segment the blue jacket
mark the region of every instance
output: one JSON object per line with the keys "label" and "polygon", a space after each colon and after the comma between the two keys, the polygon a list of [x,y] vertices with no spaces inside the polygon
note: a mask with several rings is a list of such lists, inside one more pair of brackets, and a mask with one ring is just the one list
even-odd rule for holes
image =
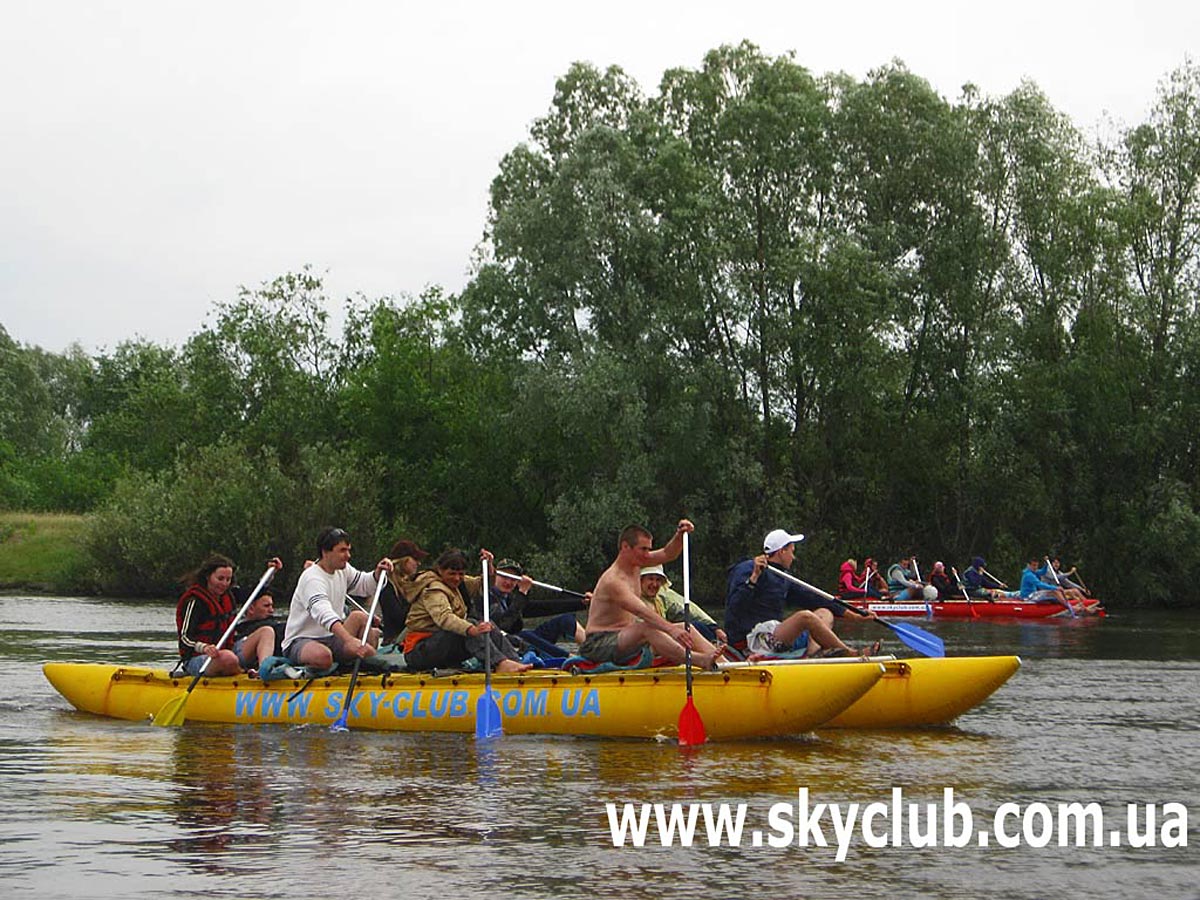
{"label": "blue jacket", "polygon": [[1035,592],[1041,590],[1059,590],[1059,585],[1040,580],[1046,573],[1046,568],[1032,570],[1027,567],[1023,570],[1019,593],[1022,599],[1027,599]]}
{"label": "blue jacket", "polygon": [[839,616],[844,613],[840,607],[768,570],[761,573],[756,584],[750,584],[749,577],[753,571],[753,559],[747,558],[731,567],[728,575],[724,629],[730,642],[734,644],[742,644],[753,627],[761,622],[786,618],[784,610],[789,604],[802,609],[826,608]]}

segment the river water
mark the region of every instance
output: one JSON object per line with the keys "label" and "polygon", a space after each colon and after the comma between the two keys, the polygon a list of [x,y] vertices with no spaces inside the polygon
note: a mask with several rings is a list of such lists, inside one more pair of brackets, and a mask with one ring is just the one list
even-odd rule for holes
{"label": "river water", "polygon": [[[1198,897],[1200,793],[1200,616],[1171,613],[1126,613],[1106,618],[1031,622],[923,621],[956,655],[1018,653],[1026,664],[989,702],[948,728],[894,732],[822,732],[785,741],[711,744],[693,751],[649,741],[507,736],[480,746],[471,736],[328,731],[325,727],[215,726],[189,722],[179,729],[103,719],[76,712],[46,683],[39,666],[48,659],[166,664],[174,651],[170,606],[91,599],[0,597],[0,881],[10,896],[49,898],[272,897],[531,897],[858,897],[905,896],[1017,898],[1059,896]],[[908,803],[943,805],[947,787],[982,829],[1005,803],[1020,804],[1004,831],[1021,839],[1024,820],[1032,829],[1019,846],[913,847],[906,829],[916,820],[921,835],[929,818],[909,815],[901,846],[873,847],[857,832],[841,861],[829,814],[820,821],[829,846],[769,845],[797,815],[803,787],[811,803],[891,804],[895,787]],[[702,825],[692,846],[664,846],[652,825],[645,847],[614,847],[605,803],[745,804],[743,846],[709,846]],[[1059,803],[1100,804],[1104,846],[1059,847],[1057,830],[1046,847],[1041,803],[1056,820]],[[1127,805],[1136,803],[1135,838],[1147,834],[1145,804],[1157,804],[1153,846],[1108,846],[1110,830],[1127,831]],[[846,628],[858,640],[875,627],[866,623]],[[877,820],[871,834],[890,834],[887,818]],[[771,837],[750,847],[751,828]],[[905,647],[890,641],[886,649],[906,656]]]}

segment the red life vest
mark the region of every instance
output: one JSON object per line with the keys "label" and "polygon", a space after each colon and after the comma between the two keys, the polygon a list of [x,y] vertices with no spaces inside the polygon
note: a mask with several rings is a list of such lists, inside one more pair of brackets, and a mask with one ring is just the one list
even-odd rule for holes
{"label": "red life vest", "polygon": [[193,584],[180,596],[176,610],[176,624],[179,637],[179,651],[181,658],[188,659],[196,654],[195,644],[199,642],[215,644],[222,636],[235,616],[232,596],[227,592],[215,598],[204,586]]}

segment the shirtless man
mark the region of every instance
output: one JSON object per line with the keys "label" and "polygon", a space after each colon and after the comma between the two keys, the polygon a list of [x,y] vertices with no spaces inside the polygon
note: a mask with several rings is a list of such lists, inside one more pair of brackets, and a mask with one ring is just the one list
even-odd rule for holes
{"label": "shirtless man", "polygon": [[682,553],[683,534],[694,530],[693,523],[682,518],[673,537],[662,549],[654,550],[652,535],[647,529],[636,525],[627,526],[620,534],[617,557],[597,582],[590,605],[585,640],[579,651],[582,656],[596,662],[622,662],[639,653],[648,644],[655,653],[677,663],[684,662],[687,648],[691,647],[693,660],[700,668],[711,668],[720,651],[693,629],[687,631],[682,623],[670,623],[640,599],[640,572],[642,567],[663,564],[674,560]]}

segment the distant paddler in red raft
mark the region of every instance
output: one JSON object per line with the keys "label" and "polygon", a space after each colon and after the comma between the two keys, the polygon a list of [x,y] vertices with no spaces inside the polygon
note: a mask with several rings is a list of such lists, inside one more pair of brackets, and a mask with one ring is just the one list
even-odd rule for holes
{"label": "distant paddler in red raft", "polygon": [[938,599],[929,604],[914,600],[906,601],[897,597],[878,599],[857,597],[850,600],[854,605],[887,617],[909,617],[930,616],[944,618],[1047,618],[1105,614],[1098,600],[1087,596],[1079,584],[1069,581],[1064,574],[1060,574],[1061,564],[1056,556],[1051,558],[1043,566],[1037,557],[1032,557],[1022,575],[1021,590],[1010,591],[1007,585],[988,572],[984,558],[976,556],[961,577],[961,599],[953,595],[950,585],[959,581],[956,570],[949,570],[953,580],[945,577],[946,591],[939,590]]}

